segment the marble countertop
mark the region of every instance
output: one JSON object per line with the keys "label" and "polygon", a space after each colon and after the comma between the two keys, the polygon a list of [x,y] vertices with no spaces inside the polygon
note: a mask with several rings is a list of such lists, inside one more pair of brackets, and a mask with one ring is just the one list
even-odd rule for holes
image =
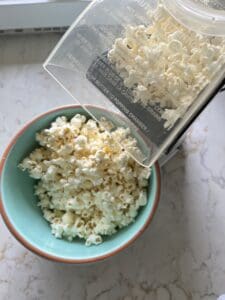
{"label": "marble countertop", "polygon": [[[162,195],[159,207],[152,223],[141,238],[126,250],[107,261],[87,266],[75,266],[59,264],[44,260],[29,252],[12,237],[0,218],[0,300],[70,300],[115,300],[213,300],[225,293],[225,136],[224,132],[225,124],[225,94],[220,94],[213,101],[194,124],[186,138],[182,151],[172,158],[163,169]],[[68,95],[42,70],[42,63],[59,38],[57,34],[48,35],[0,37],[0,156],[13,134],[27,121],[35,115],[54,107],[72,102]]]}

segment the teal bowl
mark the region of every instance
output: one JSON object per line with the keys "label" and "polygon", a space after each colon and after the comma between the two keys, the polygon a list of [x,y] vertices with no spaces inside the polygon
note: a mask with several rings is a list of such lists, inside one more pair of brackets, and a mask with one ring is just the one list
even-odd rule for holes
{"label": "teal bowl", "polygon": [[[27,173],[20,170],[18,166],[22,159],[28,155],[37,145],[35,138],[35,133],[45,128],[49,127],[50,123],[59,116],[65,115],[69,118],[78,112],[88,116],[87,112],[80,106],[68,106],[60,107],[39,116],[23,127],[13,139],[5,151],[0,164],[0,212],[6,225],[17,240],[23,244],[26,248],[43,257],[54,261],[68,263],[86,263],[95,262],[109,257],[121,251],[139,237],[150,223],[156,210],[160,196],[160,170],[158,164],[155,164],[152,169],[152,174],[149,183],[149,192],[147,205],[140,210],[135,222],[111,236],[104,239],[104,243],[97,246],[86,247],[83,241],[78,239],[71,242],[61,239],[56,239],[51,233],[50,227],[43,217],[40,209],[37,205],[37,199],[34,194],[34,187],[35,181],[29,177]],[[102,115],[112,120],[112,113],[102,108],[91,106],[88,108],[96,115]]]}

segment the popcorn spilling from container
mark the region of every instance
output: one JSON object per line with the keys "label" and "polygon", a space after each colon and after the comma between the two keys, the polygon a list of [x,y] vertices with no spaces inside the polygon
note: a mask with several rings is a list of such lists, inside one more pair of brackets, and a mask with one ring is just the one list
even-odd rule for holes
{"label": "popcorn spilling from container", "polygon": [[[19,166],[23,171],[27,170],[31,177],[38,180],[35,190],[44,217],[50,224],[54,235],[58,238],[65,238],[71,241],[77,237],[84,239],[87,246],[103,243],[103,237],[114,234],[120,229],[134,222],[140,208],[147,204],[147,191],[150,174],[150,169],[143,167],[131,158],[127,152],[123,150],[120,144],[136,157],[141,157],[141,152],[137,145],[137,141],[131,136],[129,130],[121,127],[116,128],[107,120],[101,119],[98,123],[92,119],[87,120],[84,115],[76,115],[70,120],[60,116],[50,127],[35,135],[40,147],[34,150]],[[149,14],[149,25],[130,26],[126,28],[123,36],[115,40],[112,48],[108,53],[108,58],[124,81],[124,85],[133,90],[133,101],[145,106],[157,102],[163,109],[162,117],[165,121],[165,128],[171,128],[176,122],[187,110],[203,89],[209,84],[221,63],[225,63],[225,38],[202,35],[189,30],[177,22],[160,4],[157,9]]]}

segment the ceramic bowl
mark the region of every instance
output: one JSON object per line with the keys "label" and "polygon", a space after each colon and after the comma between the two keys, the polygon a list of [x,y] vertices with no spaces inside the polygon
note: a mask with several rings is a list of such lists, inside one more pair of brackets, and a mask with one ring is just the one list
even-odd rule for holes
{"label": "ceramic bowl", "polygon": [[[43,217],[40,209],[37,205],[37,199],[34,194],[34,187],[35,181],[29,177],[27,172],[23,172],[18,168],[18,164],[33,150],[38,146],[35,140],[35,133],[45,128],[49,127],[51,122],[59,116],[66,116],[70,118],[78,113],[88,115],[84,109],[80,106],[72,105],[74,106],[66,106],[54,109],[39,116],[30,122],[21,129],[11,141],[4,153],[0,165],[0,212],[6,225],[17,240],[23,244],[26,248],[43,257],[57,262],[74,263],[86,263],[95,262],[109,257],[121,251],[139,237],[150,223],[156,210],[160,196],[160,172],[158,164],[155,164],[152,169],[152,174],[149,183],[148,201],[146,206],[142,208],[139,212],[135,222],[111,236],[104,239],[103,243],[97,246],[86,247],[83,240],[76,239],[72,242],[61,239],[56,239],[51,233],[50,226]],[[89,109],[96,115],[102,115],[112,121],[112,112],[106,110],[98,107],[90,106]]]}

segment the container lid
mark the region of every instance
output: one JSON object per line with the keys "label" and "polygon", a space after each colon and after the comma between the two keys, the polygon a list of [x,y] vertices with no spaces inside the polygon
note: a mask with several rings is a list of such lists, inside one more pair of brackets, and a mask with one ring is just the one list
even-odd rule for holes
{"label": "container lid", "polygon": [[[180,13],[178,14],[183,21],[183,8],[181,0],[164,1],[167,10],[155,0],[94,0],[75,21],[57,45],[45,62],[44,67],[55,80],[79,103],[87,110],[94,119],[99,120],[99,116],[90,112],[88,108],[89,104],[98,105],[114,112],[115,124],[130,128],[132,133],[137,139],[142,155],[134,151],[135,147],[131,145],[121,145],[136,161],[145,166],[151,166],[182,132],[196,114],[215,93],[225,77],[225,56],[221,55],[209,64],[205,61],[212,51],[207,52],[201,57],[196,49],[198,45],[199,37],[192,41],[194,49],[193,58],[205,66],[205,76],[196,76],[197,82],[193,88],[189,89],[194,79],[192,73],[192,80],[187,76],[194,66],[187,68],[187,62],[182,62],[179,55],[180,37],[186,44],[185,29],[179,38],[173,25],[167,25],[176,13],[174,3],[179,4]],[[225,51],[225,40],[213,41],[212,49],[219,49],[217,44],[223,42]],[[172,112],[175,98],[180,100],[181,106]],[[171,32],[162,36],[162,25]],[[191,104],[187,105],[186,100],[193,96]],[[186,49],[185,59],[189,60]],[[159,44],[163,46],[161,50],[157,48]],[[193,51],[187,43],[188,51]],[[163,22],[158,26],[158,21]],[[183,94],[179,99],[179,93]],[[211,80],[206,79],[207,75]],[[180,75],[183,79],[179,79]],[[179,87],[179,91],[175,87]]]}
{"label": "container lid", "polygon": [[225,36],[225,0],[162,0],[167,9],[175,19],[190,29],[200,33],[215,36]]}

